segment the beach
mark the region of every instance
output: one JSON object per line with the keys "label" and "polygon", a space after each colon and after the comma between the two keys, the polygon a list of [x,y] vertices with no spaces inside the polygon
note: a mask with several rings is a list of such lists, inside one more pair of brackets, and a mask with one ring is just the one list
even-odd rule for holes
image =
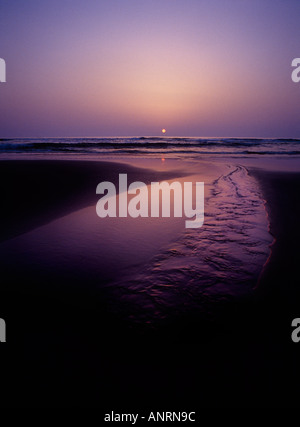
{"label": "beach", "polygon": [[[299,174],[248,167],[249,173],[226,162],[207,161],[168,167],[154,161],[152,170],[131,158],[131,162],[47,160],[14,160],[1,162],[1,175],[3,206],[7,208],[1,212],[1,269],[4,279],[1,286],[1,315],[8,323],[9,345],[1,355],[6,366],[4,400],[27,406],[89,406],[106,405],[142,407],[163,402],[211,407],[289,406],[294,401],[298,378],[295,349],[290,339],[292,318],[297,317],[297,256]],[[141,180],[145,182],[169,180],[203,179],[207,186],[206,227],[199,229],[197,237],[184,229],[182,218],[139,218],[108,218],[104,228],[98,230],[99,218],[94,214],[97,201],[96,185],[103,180],[117,183],[119,173],[128,173],[128,181]],[[235,175],[251,186],[258,184],[267,205],[252,199],[250,212],[248,188],[239,187],[238,197],[244,191],[237,218],[244,222],[240,232],[232,235],[232,208],[225,194],[237,185],[230,178]],[[229,223],[230,238],[224,242],[219,233],[210,235],[210,229],[217,230],[216,217],[221,224],[221,231]],[[221,189],[221,196],[210,197],[216,187]],[[212,241],[219,238],[215,249]],[[226,208],[230,216],[224,218]]]}
{"label": "beach", "polygon": [[295,408],[299,406],[300,315],[299,258],[300,225],[300,89],[299,27],[300,1],[245,0],[179,1],[47,1],[3,2],[0,15],[1,50],[0,55],[0,361],[1,371],[0,406],[11,408],[97,408],[98,422],[141,425],[150,421],[202,423],[202,408]]}

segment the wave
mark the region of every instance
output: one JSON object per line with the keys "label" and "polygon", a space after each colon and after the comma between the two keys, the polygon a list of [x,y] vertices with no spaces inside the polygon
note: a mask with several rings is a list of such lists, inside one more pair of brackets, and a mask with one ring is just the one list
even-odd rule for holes
{"label": "wave", "polygon": [[300,155],[300,139],[273,139],[251,138],[213,138],[169,137],[141,137],[119,138],[53,138],[31,139],[0,139],[0,153],[7,153],[79,153],[88,154],[123,153],[128,154],[159,153],[174,154],[178,155],[187,153],[191,155],[196,154],[219,154],[242,155]]}

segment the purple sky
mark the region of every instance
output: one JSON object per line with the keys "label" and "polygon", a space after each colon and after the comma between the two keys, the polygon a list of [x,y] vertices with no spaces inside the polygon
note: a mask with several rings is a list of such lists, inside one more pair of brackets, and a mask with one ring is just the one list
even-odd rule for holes
{"label": "purple sky", "polygon": [[101,136],[126,136],[159,135],[162,128],[167,128],[167,136],[211,136],[300,137],[300,85],[291,81],[292,59],[300,56],[300,0],[294,0],[53,0],[0,0],[0,57],[5,59],[7,67],[7,83],[0,83],[0,137]]}

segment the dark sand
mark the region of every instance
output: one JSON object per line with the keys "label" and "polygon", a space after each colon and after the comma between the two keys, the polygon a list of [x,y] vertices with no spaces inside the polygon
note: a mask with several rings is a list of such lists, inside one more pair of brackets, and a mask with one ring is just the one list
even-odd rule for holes
{"label": "dark sand", "polygon": [[[51,294],[48,290],[53,285],[51,277],[48,283],[40,283],[38,275],[26,277],[17,267],[13,277],[2,277],[0,296],[0,317],[6,318],[8,342],[1,347],[2,385],[2,406],[61,407],[100,407],[102,413],[126,407],[126,412],[143,408],[170,410],[198,410],[202,407],[275,407],[298,406],[300,345],[291,342],[291,319],[300,317],[298,265],[300,174],[281,173],[252,170],[253,175],[260,181],[266,200],[271,222],[271,230],[276,238],[271,258],[264,271],[254,297],[226,305],[216,325],[207,324],[194,316],[163,327],[158,331],[136,329],[108,310],[105,288],[97,292],[83,291],[72,295],[65,289]],[[0,162],[2,195],[1,230],[2,240],[11,238],[77,209],[96,203],[97,198],[93,191],[99,181],[104,179],[114,182],[120,172],[127,172],[133,180],[140,179],[140,170],[123,165],[116,167],[107,162]],[[172,178],[172,172],[160,173],[142,170],[144,182]]]}
{"label": "dark sand", "polygon": [[300,317],[300,285],[299,276],[300,254],[299,246],[300,238],[300,226],[299,222],[300,214],[300,173],[290,172],[268,172],[254,169],[250,172],[258,179],[263,193],[267,202],[266,207],[270,221],[270,232],[274,237],[274,241],[271,247],[271,256],[262,273],[257,289],[257,296],[259,303],[258,313],[260,320],[264,343],[265,353],[264,352],[265,363],[269,370],[270,383],[273,387],[270,393],[265,397],[270,406],[277,402],[277,406],[299,407],[299,401],[300,395],[299,391],[300,375],[299,367],[300,353],[300,345],[291,341],[292,319]]}

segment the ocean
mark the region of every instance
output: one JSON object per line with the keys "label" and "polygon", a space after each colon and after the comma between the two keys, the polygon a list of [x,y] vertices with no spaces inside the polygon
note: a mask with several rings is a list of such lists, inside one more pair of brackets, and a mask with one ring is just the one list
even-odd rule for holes
{"label": "ocean", "polygon": [[256,138],[214,138],[192,137],[111,137],[106,138],[102,137],[74,138],[69,137],[67,138],[30,138],[0,139],[0,156],[6,153],[14,154],[43,154],[50,153],[57,154],[106,155],[118,155],[151,156],[155,157],[159,155],[175,158],[183,158],[187,159],[201,157],[204,155],[210,155],[214,156],[227,155],[236,157],[265,156],[272,156],[279,155],[281,156],[300,155],[300,139],[274,139],[270,138],[266,139]]}

